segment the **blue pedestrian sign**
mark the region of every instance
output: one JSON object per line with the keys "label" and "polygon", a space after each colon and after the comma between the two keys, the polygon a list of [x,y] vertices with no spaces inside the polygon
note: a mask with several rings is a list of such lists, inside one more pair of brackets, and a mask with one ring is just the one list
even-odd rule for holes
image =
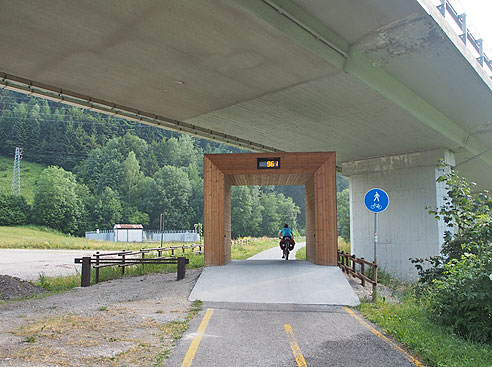
{"label": "blue pedestrian sign", "polygon": [[384,211],[388,207],[389,201],[389,197],[387,193],[383,190],[378,188],[373,188],[367,192],[364,199],[365,205],[370,212],[378,213]]}

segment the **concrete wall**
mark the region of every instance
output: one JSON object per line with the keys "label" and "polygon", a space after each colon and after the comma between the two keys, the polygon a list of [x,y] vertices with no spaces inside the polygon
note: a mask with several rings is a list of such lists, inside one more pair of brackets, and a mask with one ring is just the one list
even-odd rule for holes
{"label": "concrete wall", "polygon": [[417,276],[415,268],[408,258],[427,257],[439,254],[445,228],[443,221],[438,221],[426,211],[426,206],[436,207],[441,205],[445,194],[444,185],[435,181],[444,171],[438,167],[440,159],[454,165],[454,157],[449,151],[435,150],[347,163],[342,165],[342,174],[350,177],[351,245],[352,253],[359,257],[363,257],[371,261],[373,260],[374,227],[374,214],[366,209],[364,203],[364,195],[369,189],[377,187],[386,191],[390,198],[388,209],[378,215],[379,221],[377,258],[381,268],[395,277],[404,280],[414,280]]}

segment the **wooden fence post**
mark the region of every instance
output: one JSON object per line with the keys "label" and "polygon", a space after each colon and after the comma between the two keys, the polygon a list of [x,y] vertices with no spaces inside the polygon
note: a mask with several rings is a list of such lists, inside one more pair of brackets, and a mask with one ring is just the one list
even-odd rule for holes
{"label": "wooden fence post", "polygon": [[99,251],[95,253],[96,261],[96,280],[95,278],[96,285],[99,281],[99,273],[100,269],[98,265],[99,265]]}
{"label": "wooden fence post", "polygon": [[[365,275],[365,265],[363,261],[364,261],[364,260],[363,256],[361,259],[362,261],[360,265],[361,267],[361,273],[364,277]],[[361,285],[364,286],[365,286],[365,280],[362,276],[361,281]]]}
{"label": "wooden fence post", "polygon": [[86,287],[90,286],[91,268],[91,257],[82,257],[82,264],[81,281],[81,285],[82,287]]}
{"label": "wooden fence post", "polygon": [[377,282],[378,278],[377,269],[378,268],[377,263],[376,261],[373,261],[373,282],[374,280],[372,291],[372,300],[375,301],[377,297]]}
{"label": "wooden fence post", "polygon": [[181,280],[185,278],[186,266],[187,259],[184,257],[178,257],[177,260],[178,261],[177,268],[177,280]]}
{"label": "wooden fence post", "polygon": [[127,250],[123,250],[123,254],[121,255],[122,259],[122,275],[126,274],[125,273],[125,251]]}

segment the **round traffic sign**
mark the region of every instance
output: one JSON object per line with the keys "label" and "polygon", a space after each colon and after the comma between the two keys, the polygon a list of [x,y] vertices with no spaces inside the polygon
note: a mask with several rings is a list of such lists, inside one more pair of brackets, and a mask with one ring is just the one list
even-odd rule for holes
{"label": "round traffic sign", "polygon": [[373,188],[367,192],[365,196],[364,201],[366,208],[372,212],[377,213],[384,211],[388,207],[389,201],[389,197],[387,193],[383,190],[379,188]]}

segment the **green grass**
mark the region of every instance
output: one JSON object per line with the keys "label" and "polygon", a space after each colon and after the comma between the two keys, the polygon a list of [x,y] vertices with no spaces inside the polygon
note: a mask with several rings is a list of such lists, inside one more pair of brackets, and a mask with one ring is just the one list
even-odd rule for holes
{"label": "green grass", "polygon": [[341,237],[338,237],[338,248],[339,250],[349,254],[351,253],[351,249],[350,242],[347,241]]}
{"label": "green grass", "polygon": [[262,251],[278,246],[279,240],[270,238],[254,238],[250,240],[248,245],[240,246],[232,246],[231,251],[231,258],[234,260],[243,260],[248,258]]}
{"label": "green grass", "polygon": [[[34,192],[33,190],[40,175],[42,170],[46,168],[44,165],[33,163],[22,160],[21,163],[21,195],[25,197],[28,203],[32,204],[34,197]],[[0,156],[0,193],[7,194],[5,193],[10,193],[13,169],[13,163],[14,159],[12,154],[12,157],[8,157]]]}
{"label": "green grass", "polygon": [[305,246],[301,248],[296,252],[296,259],[299,260],[305,260],[306,258],[306,246]]}
{"label": "green grass", "polygon": [[[338,237],[338,249],[345,252],[346,253],[350,253],[350,242],[346,242],[342,237]],[[299,260],[306,260],[306,247],[302,247],[304,248],[299,249],[296,254],[296,259]]]}
{"label": "green grass", "polygon": [[[84,250],[119,251],[120,250],[138,250],[144,247],[157,247],[161,244],[153,243],[122,243],[90,240],[80,237],[70,236],[46,227],[30,226],[0,226],[0,248],[41,249],[61,249]],[[181,245],[181,243],[164,243],[163,247]]]}
{"label": "green grass", "polygon": [[425,299],[419,299],[412,295],[408,295],[398,304],[390,304],[379,300],[374,303],[364,303],[358,308],[366,318],[377,324],[406,347],[421,357],[428,366],[441,367],[492,367],[492,345],[480,344],[463,339],[457,336],[449,329],[440,325],[429,317],[429,313]]}

